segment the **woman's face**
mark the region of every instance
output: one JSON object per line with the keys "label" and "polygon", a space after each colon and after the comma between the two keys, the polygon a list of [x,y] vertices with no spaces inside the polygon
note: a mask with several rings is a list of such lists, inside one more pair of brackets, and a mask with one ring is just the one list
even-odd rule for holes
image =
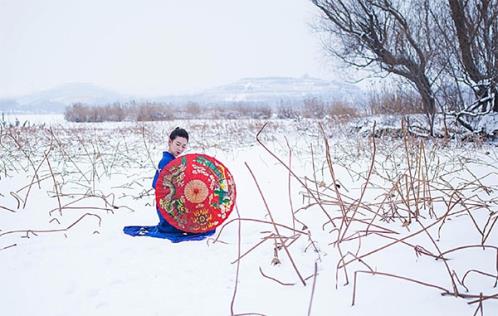
{"label": "woman's face", "polygon": [[188,143],[188,141],[186,138],[177,136],[174,140],[169,140],[169,151],[175,158],[179,156],[186,148]]}

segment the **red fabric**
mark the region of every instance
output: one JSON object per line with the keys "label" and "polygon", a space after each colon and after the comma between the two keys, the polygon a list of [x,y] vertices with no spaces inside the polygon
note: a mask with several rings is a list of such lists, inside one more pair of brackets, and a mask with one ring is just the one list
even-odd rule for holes
{"label": "red fabric", "polygon": [[202,233],[212,230],[221,224],[230,214],[234,206],[236,195],[235,183],[228,169],[220,162],[214,158],[203,154],[187,154],[173,160],[160,172],[156,186],[156,203],[163,218],[175,227],[183,231],[193,233]]}

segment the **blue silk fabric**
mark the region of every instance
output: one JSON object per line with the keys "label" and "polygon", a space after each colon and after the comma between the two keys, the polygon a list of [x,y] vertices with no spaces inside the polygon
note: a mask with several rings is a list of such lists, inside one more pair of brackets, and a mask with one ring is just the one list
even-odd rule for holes
{"label": "blue silk fabric", "polygon": [[[159,218],[159,223],[154,226],[127,226],[123,228],[123,232],[131,236],[144,236],[167,239],[175,243],[186,241],[198,240],[202,240],[209,236],[213,235],[215,233],[215,229],[204,233],[197,233],[197,234],[185,232],[176,228],[167,222],[161,215],[159,210],[156,205],[157,214]],[[160,171],[170,162],[175,158],[170,152],[165,151],[162,158],[159,163],[153,181],[152,186],[155,190]]]}

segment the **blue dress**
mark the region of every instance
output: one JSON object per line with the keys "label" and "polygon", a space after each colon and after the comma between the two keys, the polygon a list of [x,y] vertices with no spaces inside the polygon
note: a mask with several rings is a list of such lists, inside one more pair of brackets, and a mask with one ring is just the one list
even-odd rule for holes
{"label": "blue dress", "polygon": [[[133,236],[146,236],[167,239],[175,243],[184,241],[195,240],[201,240],[215,233],[215,229],[204,233],[195,234],[185,232],[176,228],[167,222],[161,215],[158,207],[156,205],[156,209],[159,219],[159,223],[155,226],[127,226],[123,228],[124,233]],[[151,186],[155,189],[160,172],[168,163],[175,159],[173,155],[167,151],[163,151],[163,156],[159,163]]]}

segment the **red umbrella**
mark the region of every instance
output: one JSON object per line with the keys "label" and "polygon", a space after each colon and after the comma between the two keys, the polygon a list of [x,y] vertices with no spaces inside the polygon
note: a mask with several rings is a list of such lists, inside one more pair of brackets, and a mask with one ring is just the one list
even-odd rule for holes
{"label": "red umbrella", "polygon": [[209,231],[220,225],[230,214],[235,204],[236,192],[235,184],[232,176],[228,169],[220,162],[214,158],[203,154],[187,154],[173,160],[160,172],[156,186],[156,202],[160,212],[164,219],[173,226],[183,231],[194,233],[201,233]]}

